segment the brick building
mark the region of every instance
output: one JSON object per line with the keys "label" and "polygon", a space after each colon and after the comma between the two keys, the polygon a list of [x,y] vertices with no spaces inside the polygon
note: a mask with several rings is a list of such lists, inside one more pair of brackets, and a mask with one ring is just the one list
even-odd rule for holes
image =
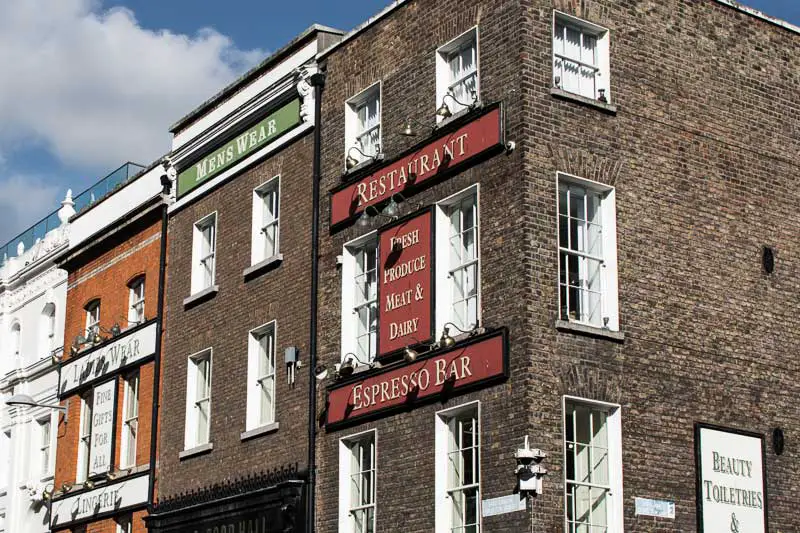
{"label": "brick building", "polygon": [[327,73],[320,120],[323,200],[319,249],[319,359],[328,369],[318,399],[326,426],[318,441],[316,526],[319,532],[638,531],[794,531],[800,524],[792,508],[800,488],[793,398],[797,398],[796,320],[790,310],[799,251],[794,239],[792,180],[797,173],[800,53],[800,29],[727,1],[524,0],[519,2],[396,1],[317,56]]}
{"label": "brick building", "polygon": [[153,403],[160,345],[159,309],[165,247],[162,243],[162,229],[166,206],[162,199],[162,178],[166,171],[159,163],[132,175],[126,171],[124,176],[112,174],[93,188],[91,202],[71,220],[69,248],[57,257],[59,266],[67,272],[66,311],[64,337],[69,346],[60,365],[58,396],[67,412],[56,433],[58,441],[50,522],[51,530],[92,533],[135,533],[145,531],[143,518],[154,491],[154,446]]}
{"label": "brick building", "polygon": [[311,267],[311,234],[307,229],[313,213],[310,191],[313,181],[316,54],[340,36],[340,32],[315,25],[173,126],[173,149],[170,157],[176,181],[176,199],[169,209],[170,263],[163,368],[165,386],[161,414],[158,504],[148,521],[149,531],[304,531],[308,447],[309,321]]}

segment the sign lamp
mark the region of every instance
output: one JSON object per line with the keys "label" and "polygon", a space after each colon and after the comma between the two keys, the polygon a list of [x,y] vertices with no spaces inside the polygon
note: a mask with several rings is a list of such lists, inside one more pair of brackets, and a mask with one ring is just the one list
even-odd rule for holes
{"label": "sign lamp", "polygon": [[29,395],[25,394],[15,394],[4,403],[10,406],[20,406],[41,407],[66,412],[67,410],[66,406],[44,404],[38,403]]}

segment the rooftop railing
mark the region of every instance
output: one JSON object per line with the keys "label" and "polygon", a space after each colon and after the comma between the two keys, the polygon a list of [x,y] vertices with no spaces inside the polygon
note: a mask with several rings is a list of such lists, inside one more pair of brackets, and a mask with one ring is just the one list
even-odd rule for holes
{"label": "rooftop railing", "polygon": [[[110,194],[116,189],[126,183],[132,177],[141,171],[144,167],[135,163],[127,162],[120,167],[74,198],[74,208],[77,214],[83,211]],[[20,242],[24,244],[24,249],[29,250],[39,239],[43,239],[48,232],[60,226],[60,220],[58,216],[58,210],[51,213],[9,241],[4,246],[0,247],[0,267],[4,264],[6,260],[17,256],[17,250]]]}

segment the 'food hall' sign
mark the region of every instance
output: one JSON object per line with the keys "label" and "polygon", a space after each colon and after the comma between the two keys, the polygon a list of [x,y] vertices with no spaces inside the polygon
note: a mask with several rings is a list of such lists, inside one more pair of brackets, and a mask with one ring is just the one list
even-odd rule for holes
{"label": "'food hall' sign", "polygon": [[379,412],[402,408],[423,400],[437,398],[470,387],[485,384],[507,376],[507,330],[501,330],[473,339],[468,345],[460,344],[415,362],[358,380],[335,386],[328,391],[327,426],[329,428],[373,415]]}
{"label": "'food hall' sign", "polygon": [[378,297],[380,307],[378,333],[378,356],[394,352],[408,345],[414,345],[432,338],[433,299],[432,295],[433,273],[432,257],[433,247],[432,226],[433,214],[430,209],[419,215],[381,230],[379,245],[378,281],[379,285]]}
{"label": "'food hall' sign", "polygon": [[705,533],[766,533],[767,507],[765,484],[763,437],[759,434],[744,432],[697,423],[695,431],[695,441],[698,476],[697,498],[699,530]]}
{"label": "'food hall' sign", "polygon": [[480,155],[495,147],[502,146],[501,125],[501,109],[497,107],[482,116],[391,163],[376,172],[350,184],[340,187],[333,192],[331,199],[331,226],[334,227],[347,221],[370,206],[389,199],[393,194],[401,192],[411,185],[419,186],[427,182],[432,182],[446,171]]}

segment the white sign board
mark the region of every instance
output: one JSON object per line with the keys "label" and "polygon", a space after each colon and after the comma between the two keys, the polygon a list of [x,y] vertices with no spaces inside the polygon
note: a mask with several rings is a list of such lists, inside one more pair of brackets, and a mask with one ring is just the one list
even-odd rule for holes
{"label": "white sign board", "polygon": [[93,393],[93,402],[91,426],[89,477],[108,472],[112,469],[114,436],[117,383],[116,378],[108,382],[95,387]]}
{"label": "white sign board", "polygon": [[99,349],[67,361],[61,368],[59,387],[59,396],[63,397],[81,386],[100,380],[111,373],[154,354],[156,347],[156,323],[154,322],[144,328],[123,336]]}
{"label": "white sign board", "polygon": [[649,516],[672,519],[675,519],[675,504],[671,501],[635,497],[635,516]]}
{"label": "white sign board", "polygon": [[526,510],[526,498],[520,494],[511,494],[511,495],[482,500],[482,516],[486,517]]}
{"label": "white sign board", "polygon": [[759,435],[698,424],[695,433],[698,475],[698,498],[700,530],[705,533],[765,533],[767,520],[765,482],[763,463],[763,437]]}
{"label": "white sign board", "polygon": [[68,524],[110,512],[119,512],[132,507],[146,504],[148,489],[148,474],[133,478],[129,478],[112,484],[104,485],[93,490],[53,501],[51,516],[51,529],[61,528]]}

